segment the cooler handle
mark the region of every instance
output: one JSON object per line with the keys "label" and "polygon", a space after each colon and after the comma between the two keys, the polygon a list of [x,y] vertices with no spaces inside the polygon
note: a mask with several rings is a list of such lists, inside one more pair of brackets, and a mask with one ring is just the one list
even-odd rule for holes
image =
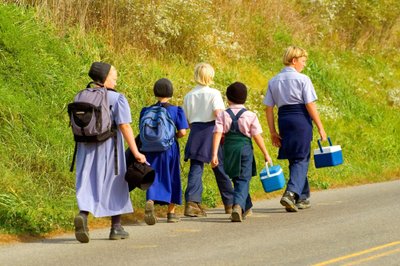
{"label": "cooler handle", "polygon": [[[267,175],[268,176],[270,176],[270,174],[268,166],[268,161],[266,161],[265,164]],[[273,166],[272,160],[271,162],[271,166]]]}
{"label": "cooler handle", "polygon": [[[318,139],[318,145],[321,153],[323,153],[323,151],[320,141],[322,140]],[[332,143],[330,138],[329,135],[327,139],[330,145],[331,147],[332,145]]]}

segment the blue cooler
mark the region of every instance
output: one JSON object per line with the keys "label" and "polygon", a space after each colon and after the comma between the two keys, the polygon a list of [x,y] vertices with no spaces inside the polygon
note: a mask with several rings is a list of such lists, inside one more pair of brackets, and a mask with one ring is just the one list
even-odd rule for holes
{"label": "blue cooler", "polygon": [[328,138],[328,139],[330,146],[326,147],[322,147],[320,141],[321,140],[318,140],[318,144],[319,148],[314,150],[314,157],[315,167],[318,168],[334,166],[339,165],[343,163],[343,159],[342,150],[340,145],[337,145],[333,146],[331,141],[329,137]]}
{"label": "blue cooler", "polygon": [[282,189],[285,185],[285,180],[281,166],[277,165],[269,167],[268,168],[268,163],[266,163],[266,167],[261,170],[260,174],[260,178],[265,192],[271,192]]}

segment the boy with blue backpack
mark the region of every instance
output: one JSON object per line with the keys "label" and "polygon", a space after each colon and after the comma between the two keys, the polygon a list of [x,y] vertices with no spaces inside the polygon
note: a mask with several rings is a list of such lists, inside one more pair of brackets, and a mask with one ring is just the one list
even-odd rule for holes
{"label": "boy with blue backpack", "polygon": [[234,203],[231,218],[231,222],[242,222],[246,215],[250,210],[252,206],[251,198],[249,192],[249,188],[251,177],[256,175],[256,168],[253,151],[252,140],[253,137],[263,154],[265,161],[271,163],[271,159],[266,149],[262,135],[261,137],[262,129],[256,114],[245,109],[244,103],[246,102],[247,94],[247,87],[242,83],[236,82],[228,86],[226,93],[228,100],[229,108],[218,114],[215,124],[213,140],[212,161],[211,160],[212,167],[216,167],[219,163],[218,156],[218,148],[220,144],[222,136],[224,135],[224,160],[223,162],[225,171],[233,181],[234,187]]}
{"label": "boy with blue backpack", "polygon": [[157,221],[154,210],[154,204],[158,204],[163,205],[168,204],[167,222],[173,223],[180,221],[175,212],[175,205],[182,205],[182,195],[180,171],[180,151],[177,139],[186,135],[186,131],[189,127],[182,107],[172,105],[168,103],[173,94],[173,87],[171,82],[167,78],[162,78],[155,83],[153,87],[154,95],[158,100],[156,104],[146,107],[141,110],[139,123],[140,131],[141,152],[145,154],[148,161],[156,173],[154,182],[148,190],[146,195],[145,216],[145,222],[149,225],[154,225]]}

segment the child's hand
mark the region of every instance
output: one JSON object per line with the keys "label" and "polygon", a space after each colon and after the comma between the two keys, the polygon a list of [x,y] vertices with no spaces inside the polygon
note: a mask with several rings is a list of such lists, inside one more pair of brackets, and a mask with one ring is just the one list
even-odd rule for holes
{"label": "child's hand", "polygon": [[211,162],[211,167],[214,168],[217,166],[218,166],[219,163],[218,158],[217,156],[213,156]]}
{"label": "child's hand", "polygon": [[266,162],[268,162],[271,166],[272,164],[272,160],[270,156],[268,155],[270,154],[265,154],[264,157]]}

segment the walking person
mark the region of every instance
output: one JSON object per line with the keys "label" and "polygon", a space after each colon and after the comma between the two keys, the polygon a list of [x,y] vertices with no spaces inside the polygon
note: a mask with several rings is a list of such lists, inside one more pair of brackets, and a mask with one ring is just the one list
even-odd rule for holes
{"label": "walking person", "polygon": [[109,236],[110,240],[124,239],[130,236],[121,225],[121,214],[134,212],[132,206],[129,194],[128,185],[124,178],[126,167],[124,151],[124,138],[135,158],[140,162],[146,162],[145,156],[138,151],[130,124],[131,122],[131,114],[129,105],[124,95],[114,90],[117,79],[117,72],[115,68],[109,64],[101,62],[94,62],[90,68],[89,75],[93,80],[94,87],[87,90],[105,90],[110,108],[110,115],[116,126],[116,138],[111,137],[102,142],[77,142],[76,159],[76,194],[78,206],[80,211],[74,220],[76,239],[83,243],[89,242],[89,230],[87,225],[88,215],[90,211],[95,217],[102,217],[111,216],[111,228]]}
{"label": "walking person", "polygon": [[[300,209],[310,208],[310,189],[307,175],[310,159],[310,154],[312,135],[312,120],[318,128],[319,135],[322,141],[326,140],[327,136],[317,110],[315,102],[317,97],[314,87],[309,77],[301,73],[305,66],[308,56],[307,52],[302,48],[295,46],[291,46],[286,49],[283,58],[283,62],[285,66],[281,72],[270,80],[268,84],[268,88],[264,102],[266,106],[266,115],[272,142],[275,147],[279,147],[278,159],[288,159],[289,163],[289,170],[290,174],[286,189],[280,202],[285,207],[288,212],[296,212]],[[279,133],[276,129],[275,124],[274,106],[278,106],[278,125]]]}
{"label": "walking person", "polygon": [[[158,221],[154,212],[154,204],[168,205],[167,222],[172,223],[179,222],[179,218],[175,212],[175,205],[182,205],[182,193],[180,169],[180,149],[177,139],[186,135],[186,131],[189,127],[183,109],[178,106],[171,105],[169,101],[173,95],[173,86],[169,79],[163,78],[155,82],[153,90],[154,95],[158,100],[156,104],[142,109],[140,115],[140,122],[147,112],[152,112],[154,106],[164,108],[168,113],[167,117],[173,123],[172,128],[173,129],[171,142],[166,150],[144,152],[148,161],[156,173],[154,182],[147,191],[146,198],[145,213],[144,220],[149,225],[153,225]],[[151,143],[151,149],[156,149],[154,143]],[[141,130],[141,139],[143,136],[145,130]],[[164,132],[168,131],[164,128]]]}
{"label": "walking person", "polygon": [[224,152],[223,156],[224,164],[224,168],[226,172],[232,180],[234,185],[234,192],[233,209],[231,217],[231,222],[242,222],[252,207],[252,203],[249,191],[251,178],[256,175],[256,168],[251,138],[253,138],[263,154],[265,161],[272,162],[270,157],[266,149],[262,135],[262,129],[256,114],[250,111],[246,110],[244,104],[247,98],[247,87],[242,83],[236,82],[228,86],[226,93],[228,100],[229,106],[227,110],[218,114],[215,125],[214,131],[212,157],[212,167],[217,167],[221,161],[218,159],[218,148],[220,144],[222,136],[224,134]]}
{"label": "walking person", "polygon": [[[200,63],[195,66],[194,79],[197,84],[189,93],[185,95],[183,107],[190,126],[190,132],[185,149],[185,161],[190,160],[190,167],[185,195],[185,202],[186,200],[184,215],[192,217],[206,216],[206,212],[201,205],[203,188],[202,179],[204,168],[204,163],[210,163],[211,159],[212,141],[212,137],[216,116],[225,109],[221,94],[218,90],[208,87],[212,84],[215,73],[213,68],[210,64],[204,63]],[[216,179],[226,213],[232,213],[233,197],[233,189],[231,181],[224,171],[222,163],[216,167],[212,169]],[[222,149],[221,146],[218,150],[219,159],[222,158]]]}

